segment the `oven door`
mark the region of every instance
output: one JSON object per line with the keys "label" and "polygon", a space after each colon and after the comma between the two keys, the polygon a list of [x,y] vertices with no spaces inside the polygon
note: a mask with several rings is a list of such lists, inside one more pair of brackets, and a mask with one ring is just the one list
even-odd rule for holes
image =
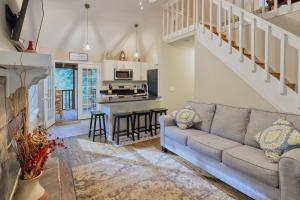
{"label": "oven door", "polygon": [[127,69],[129,70],[121,70],[115,69],[115,78],[113,79],[118,80],[132,80],[133,78],[133,70]]}

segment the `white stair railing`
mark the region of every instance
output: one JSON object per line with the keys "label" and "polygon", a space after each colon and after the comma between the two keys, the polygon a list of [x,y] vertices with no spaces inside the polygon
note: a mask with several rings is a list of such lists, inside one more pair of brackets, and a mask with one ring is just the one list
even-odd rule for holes
{"label": "white stair railing", "polygon": [[[272,10],[269,10],[269,6],[266,5],[266,1],[264,1],[262,6],[261,9],[261,16],[265,18],[271,18],[277,16],[286,14],[294,12],[300,10],[300,1],[296,1],[288,0],[286,2],[286,4],[279,4],[279,2],[278,0],[274,0],[274,4],[271,9]],[[255,10],[254,12],[256,12]],[[259,14],[258,12],[257,14]]]}
{"label": "white stair railing", "polygon": [[[181,36],[190,32],[194,32],[199,26],[203,35],[208,30],[212,40],[215,34],[218,38],[220,48],[225,42],[228,47],[229,57],[235,47],[239,52],[240,62],[243,62],[247,58],[244,51],[244,33],[245,24],[249,24],[251,26],[250,37],[250,53],[248,57],[251,61],[251,72],[256,72],[258,65],[256,58],[256,33],[258,29],[265,31],[265,41],[264,48],[265,56],[263,65],[264,71],[264,78],[266,82],[270,82],[270,75],[276,76],[272,72],[270,66],[270,45],[271,37],[277,38],[280,42],[280,72],[276,74],[279,82],[278,95],[284,96],[292,92],[296,93],[295,85],[288,83],[286,75],[286,58],[287,60],[286,50],[288,46],[298,50],[298,79],[297,84],[299,88],[300,82],[300,38],[297,36],[275,25],[258,16],[239,7],[225,0],[171,0],[163,7],[163,39],[166,41],[173,40]],[[236,32],[238,33],[238,46],[233,41],[234,26],[236,16],[239,18],[238,23],[239,25]],[[300,88],[298,90],[297,97],[298,106],[300,109]],[[226,34],[222,34],[222,29],[226,24],[227,29]],[[275,8],[278,9],[278,0],[275,0]],[[170,24],[177,27],[169,30]],[[287,4],[291,5],[291,0],[289,0]],[[186,23],[182,23],[185,18]],[[180,20],[181,16],[181,25],[179,24]]]}

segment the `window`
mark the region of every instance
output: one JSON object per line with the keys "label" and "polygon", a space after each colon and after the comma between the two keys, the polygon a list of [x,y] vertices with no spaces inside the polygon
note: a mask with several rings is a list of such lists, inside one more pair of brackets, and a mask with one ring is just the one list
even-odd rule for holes
{"label": "window", "polygon": [[37,116],[39,110],[38,95],[38,85],[34,85],[29,88],[28,96],[29,110],[30,121],[34,120]]}

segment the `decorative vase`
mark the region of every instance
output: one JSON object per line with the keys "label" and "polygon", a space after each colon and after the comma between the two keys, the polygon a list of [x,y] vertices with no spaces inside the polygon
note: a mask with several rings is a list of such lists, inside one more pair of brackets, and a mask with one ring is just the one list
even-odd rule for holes
{"label": "decorative vase", "polygon": [[33,41],[29,41],[28,44],[28,48],[27,46],[26,52],[33,53],[35,53],[36,52],[33,47]]}
{"label": "decorative vase", "polygon": [[40,185],[39,180],[43,173],[40,174],[40,175],[34,178],[29,180],[25,180],[19,179],[18,187],[15,194],[14,199],[15,200],[35,200],[44,199],[42,198],[45,194],[45,189]]}

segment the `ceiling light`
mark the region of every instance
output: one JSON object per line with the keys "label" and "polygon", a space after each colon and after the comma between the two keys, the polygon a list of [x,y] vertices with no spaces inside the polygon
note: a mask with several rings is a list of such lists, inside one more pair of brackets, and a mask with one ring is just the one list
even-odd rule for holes
{"label": "ceiling light", "polygon": [[134,25],[135,31],[136,43],[136,47],[134,55],[134,57],[137,61],[139,59],[140,55],[138,51],[138,31],[137,33],[138,29],[138,26],[140,25],[136,24]]}
{"label": "ceiling light", "polygon": [[91,50],[91,46],[87,43],[86,45],[85,43],[83,50],[86,51],[90,51]]}
{"label": "ceiling light", "polygon": [[143,0],[139,0],[139,5],[141,10],[143,10]]}
{"label": "ceiling light", "polygon": [[91,46],[89,44],[89,12],[90,4],[85,4],[84,6],[86,9],[86,40],[85,44],[83,48],[84,51],[88,51],[91,50]]}

